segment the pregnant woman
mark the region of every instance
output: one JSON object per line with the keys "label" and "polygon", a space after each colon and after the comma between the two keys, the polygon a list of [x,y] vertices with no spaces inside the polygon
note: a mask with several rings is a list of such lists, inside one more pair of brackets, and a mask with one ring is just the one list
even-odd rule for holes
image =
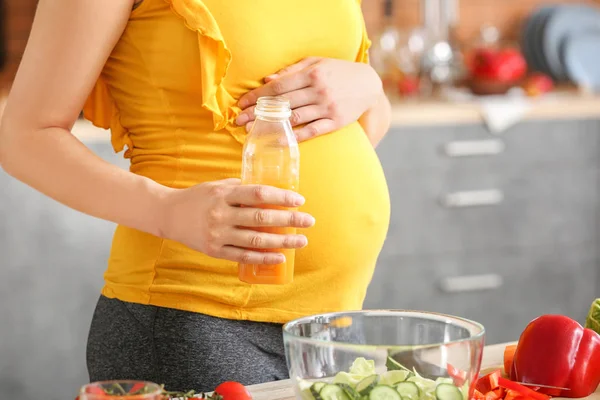
{"label": "pregnant woman", "polygon": [[[0,133],[0,163],[7,172],[41,192],[83,213],[118,223],[103,287],[88,337],[87,363],[91,380],[142,379],[163,383],[171,390],[210,390],[226,379],[251,384],[287,377],[280,324],[308,314],[360,309],[389,225],[389,198],[384,175],[374,149],[389,127],[390,107],[379,78],[367,61],[368,40],[358,0],[141,0],[40,0],[30,39],[6,107]],[[300,195],[272,187],[239,185],[242,147],[258,96],[282,95],[290,99],[301,154]],[[280,254],[245,250],[253,248],[297,248],[295,281],[288,285],[248,285],[237,280],[237,262],[278,264]],[[110,130],[113,147],[131,161],[130,171],[124,171],[94,155],[70,133],[81,110],[96,125]],[[297,235],[258,235],[255,231],[239,227],[273,226],[301,227]],[[265,203],[288,207],[300,206],[299,211],[262,211],[255,206]]]}

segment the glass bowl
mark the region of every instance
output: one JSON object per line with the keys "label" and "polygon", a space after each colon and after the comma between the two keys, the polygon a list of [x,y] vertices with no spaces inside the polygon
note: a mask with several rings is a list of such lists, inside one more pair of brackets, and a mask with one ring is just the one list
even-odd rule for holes
{"label": "glass bowl", "polygon": [[287,323],[283,329],[286,356],[291,380],[294,386],[297,399],[318,400],[466,400],[471,398],[472,384],[478,376],[483,351],[485,331],[481,324],[453,316],[434,313],[400,310],[378,310],[326,314],[307,317]]}
{"label": "glass bowl", "polygon": [[162,387],[156,384],[151,382],[127,380],[112,380],[110,381],[95,382],[82,386],[77,400],[162,400]]}

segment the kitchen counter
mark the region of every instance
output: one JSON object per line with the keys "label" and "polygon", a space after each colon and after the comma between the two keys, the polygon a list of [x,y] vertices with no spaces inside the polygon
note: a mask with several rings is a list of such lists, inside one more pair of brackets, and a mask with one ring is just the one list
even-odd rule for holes
{"label": "kitchen counter", "polygon": [[[425,101],[410,100],[393,102],[392,111],[392,127],[428,126],[443,125],[472,124],[484,122],[480,103],[474,100],[455,102],[434,99]],[[538,98],[530,98],[531,107],[524,117],[524,120],[568,120],[600,118],[600,95],[583,93],[570,88],[558,90],[548,95]]]}
{"label": "kitchen counter", "polygon": [[[251,386],[249,388],[254,400],[295,400],[294,393],[290,380],[282,381]],[[503,353],[506,346],[513,343],[507,343],[503,344],[499,344],[486,346],[484,351],[481,369],[482,370],[490,369],[498,367],[503,364]],[[600,400],[600,389],[597,392],[585,399],[589,400]]]}

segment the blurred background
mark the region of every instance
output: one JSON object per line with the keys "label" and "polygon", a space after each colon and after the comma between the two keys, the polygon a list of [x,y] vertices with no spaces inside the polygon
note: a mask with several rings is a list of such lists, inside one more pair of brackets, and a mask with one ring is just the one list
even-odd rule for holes
{"label": "blurred background", "polygon": [[[600,206],[600,76],[600,2],[521,0],[362,0],[365,17],[372,42],[371,59],[393,101],[393,127],[378,150],[391,190],[392,218],[388,238],[366,300],[366,308],[403,308],[445,312],[477,320],[487,326],[487,344],[516,340],[523,327],[538,314],[561,313],[583,322],[591,301],[600,294],[599,214]],[[86,379],[85,344],[92,313],[100,290],[114,226],[70,210],[46,198],[0,171],[0,267],[0,383],[3,398],[59,400],[69,399]],[[2,87],[9,88],[28,37],[37,0],[2,0],[1,5],[0,58]],[[112,152],[108,134],[80,120],[74,133],[104,159],[126,168],[126,160]]]}

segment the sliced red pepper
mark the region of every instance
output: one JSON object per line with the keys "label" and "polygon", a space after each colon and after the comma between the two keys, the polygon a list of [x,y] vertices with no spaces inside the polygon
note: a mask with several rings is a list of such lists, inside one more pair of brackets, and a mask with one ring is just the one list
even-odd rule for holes
{"label": "sliced red pepper", "polygon": [[474,389],[473,396],[472,395],[472,400],[483,400],[485,399],[485,395],[478,390],[476,389]]}
{"label": "sliced red pepper", "polygon": [[146,385],[147,384],[140,382],[136,382],[132,387],[129,392],[129,394],[138,394],[138,392],[142,390]]}
{"label": "sliced red pepper", "polygon": [[475,387],[482,393],[486,395],[490,392],[499,387],[499,379],[502,375],[501,370],[497,370],[493,372],[478,379]]}
{"label": "sliced red pepper", "polygon": [[496,392],[492,391],[489,392],[484,395],[484,400],[498,400],[502,398],[498,396]]}
{"label": "sliced red pepper", "polygon": [[576,398],[585,397],[595,392],[600,382],[600,334],[589,329],[585,329],[577,322],[565,316],[555,315],[544,315],[532,321],[526,328],[520,338],[515,354],[510,376],[514,381],[538,384],[570,389],[563,391],[541,387],[539,392],[562,397],[569,397]]}
{"label": "sliced red pepper", "polygon": [[499,385],[504,388],[518,393],[523,396],[528,397],[535,400],[549,400],[550,397],[547,395],[533,390],[518,383],[514,382],[502,377],[501,376],[498,380]]}
{"label": "sliced red pepper", "polygon": [[507,390],[505,395],[504,400],[526,400],[527,398],[520,393],[516,391],[512,390]]}
{"label": "sliced red pepper", "polygon": [[516,351],[517,345],[510,345],[505,348],[504,353],[504,370],[505,374],[510,375],[511,373],[514,357]]}
{"label": "sliced red pepper", "polygon": [[467,379],[467,375],[466,371],[461,370],[457,368],[450,364],[447,364],[447,368],[448,374],[453,380],[454,384],[458,387],[462,387],[466,381]]}

